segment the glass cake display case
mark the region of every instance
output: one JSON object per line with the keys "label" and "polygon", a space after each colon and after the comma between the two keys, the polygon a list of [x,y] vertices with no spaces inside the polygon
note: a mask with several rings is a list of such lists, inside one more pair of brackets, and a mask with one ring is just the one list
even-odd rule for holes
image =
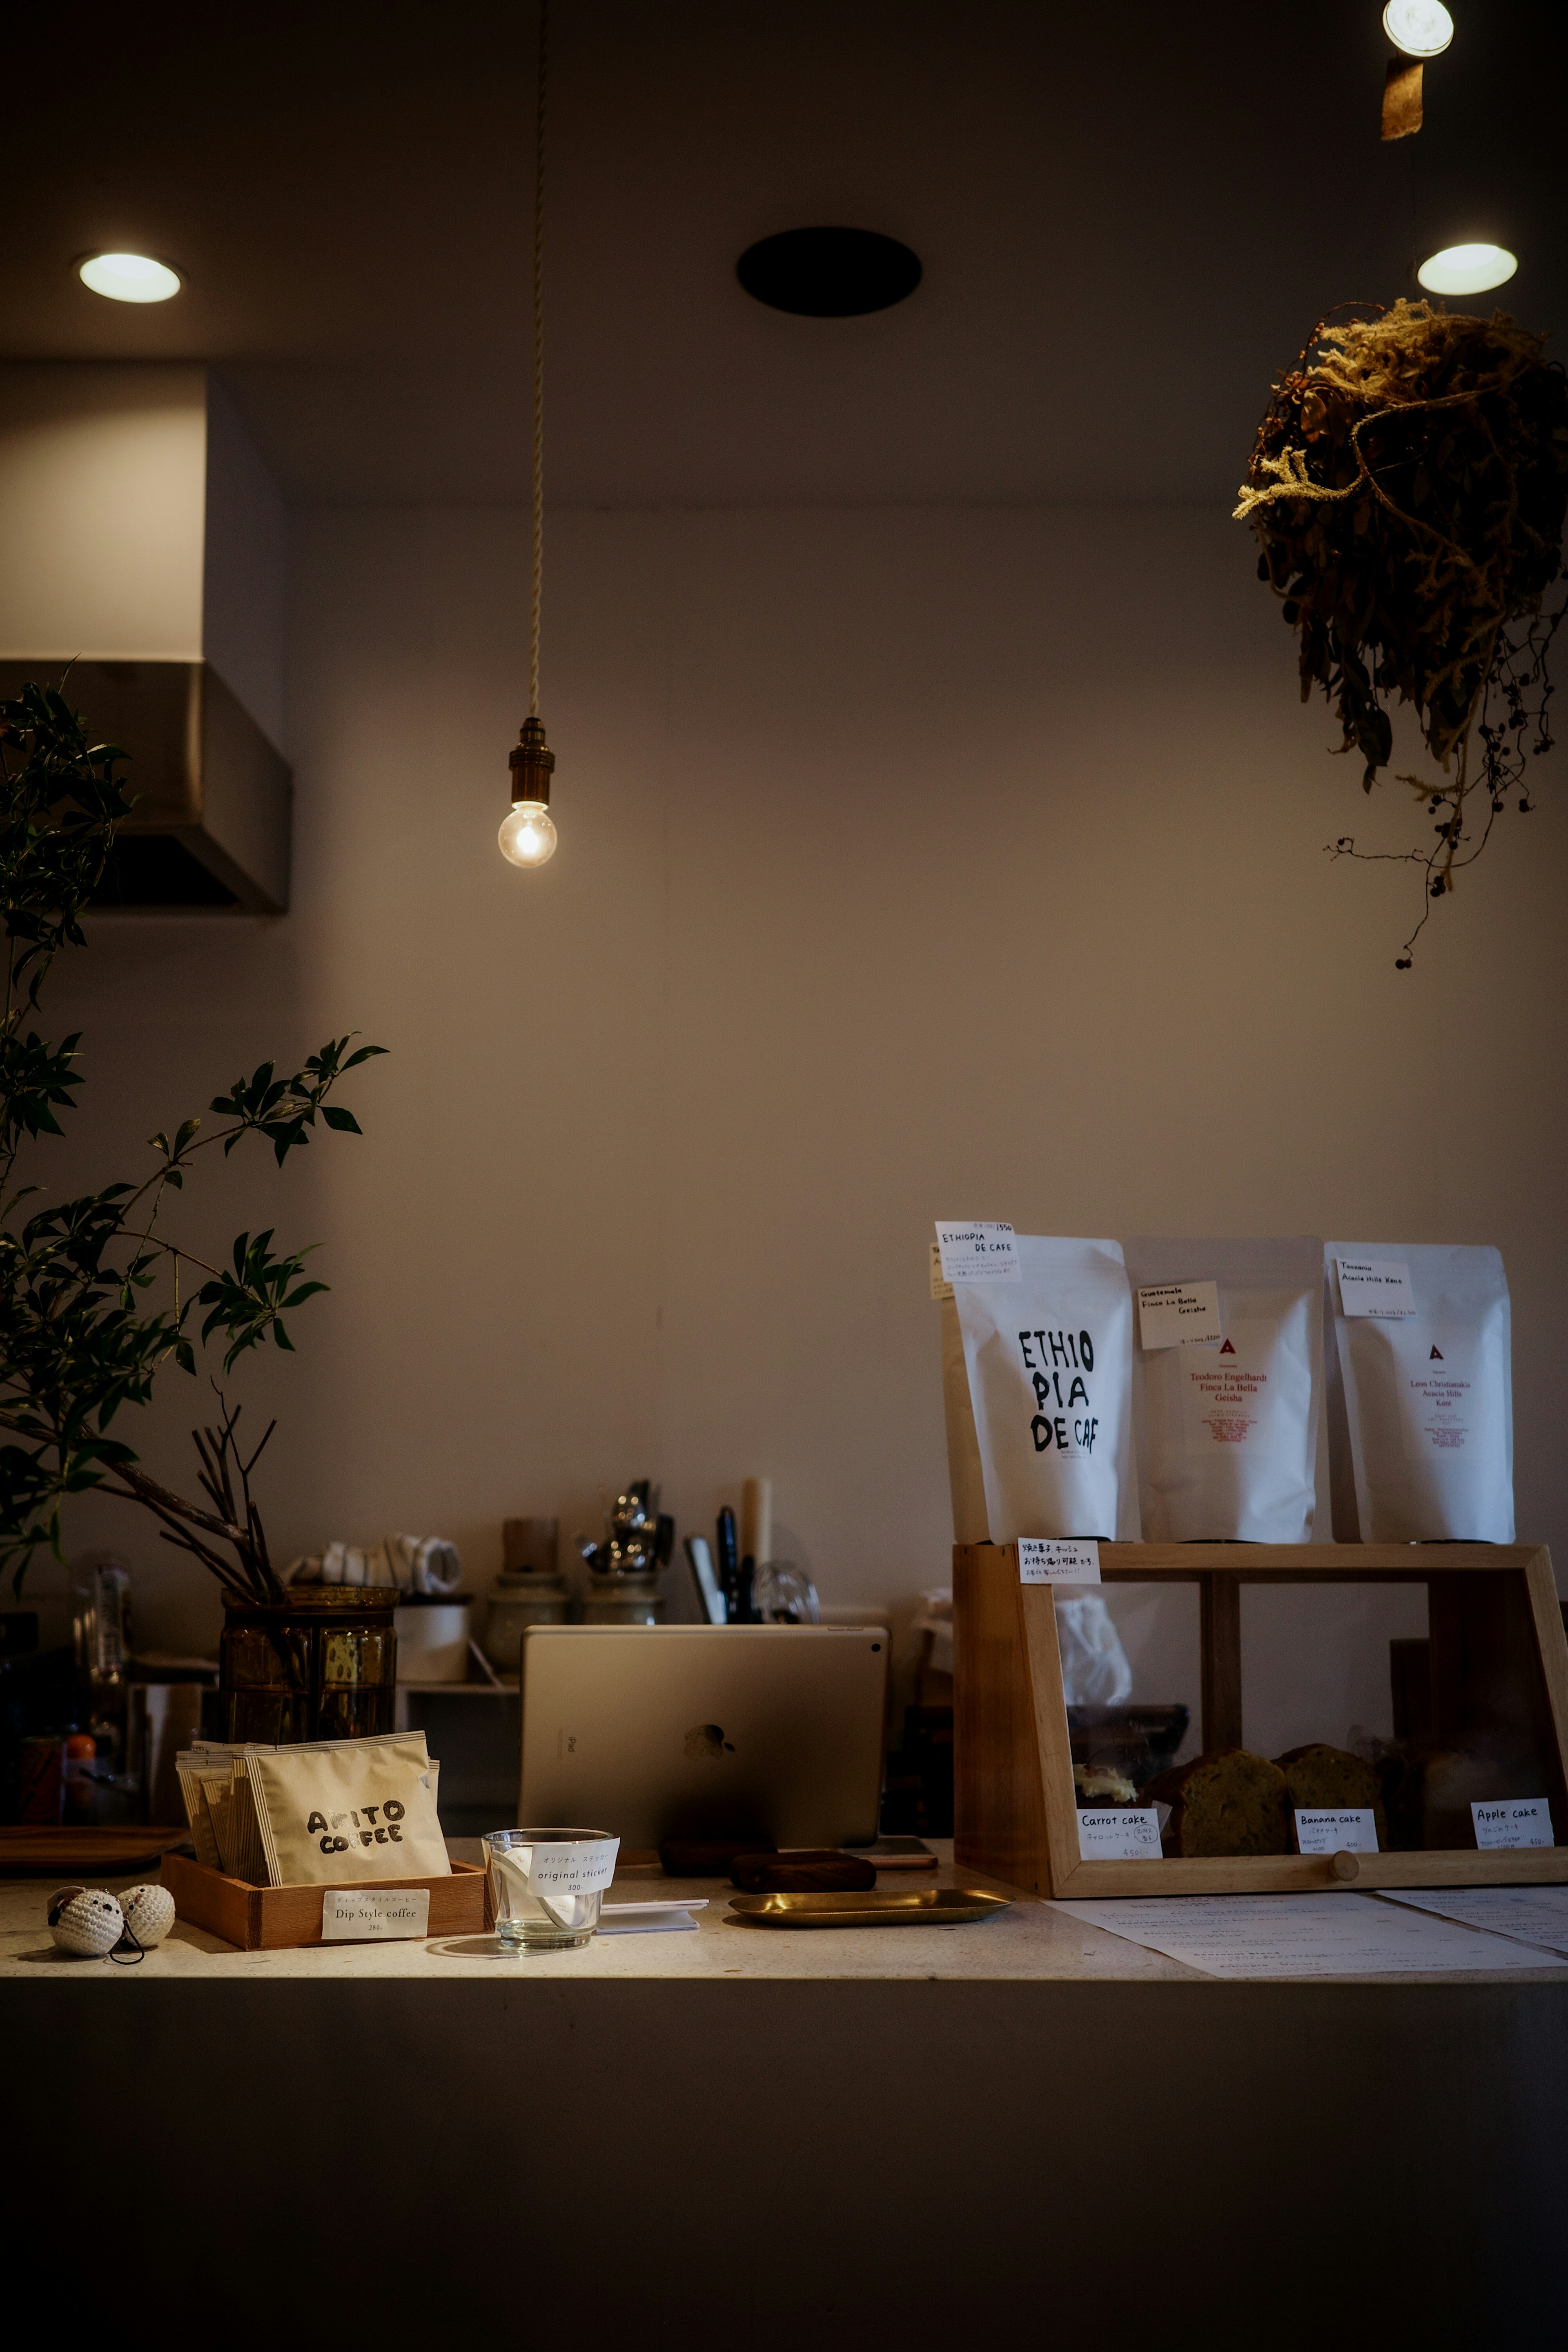
{"label": "glass cake display case", "polygon": [[957,1861],[1042,1895],[1078,1896],[1568,1882],[1568,1647],[1548,1554],[1542,1547],[1465,1544],[1307,1546],[1101,1544],[1098,1585],[1023,1582],[1016,1544],[954,1549]]}

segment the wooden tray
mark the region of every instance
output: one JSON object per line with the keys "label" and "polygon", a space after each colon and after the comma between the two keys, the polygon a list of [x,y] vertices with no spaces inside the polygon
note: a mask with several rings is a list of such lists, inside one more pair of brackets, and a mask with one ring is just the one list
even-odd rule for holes
{"label": "wooden tray", "polygon": [[953,1925],[983,1920],[1009,1906],[1012,1899],[973,1888],[922,1888],[897,1891],[846,1891],[733,1895],[730,1911],[745,1925],[761,1927],[789,1928]]}
{"label": "wooden tray", "polygon": [[152,1870],[172,1846],[189,1843],[190,1832],[184,1826],[159,1828],[137,1824],[74,1827],[23,1824],[0,1828],[0,1876],[55,1875],[63,1883],[70,1879],[128,1874],[144,1868]]}
{"label": "wooden tray", "polygon": [[[178,1916],[246,1950],[321,1946],[324,1884],[259,1887],[172,1853],[163,1856],[160,1882],[173,1895]],[[356,1891],[427,1889],[430,1894],[428,1937],[482,1934],[489,1927],[487,1873],[480,1867],[454,1861],[450,1875],[340,1882]]]}
{"label": "wooden tray", "polygon": [[[954,1547],[956,1864],[1043,1896],[1080,1897],[1568,1884],[1568,1845],[1507,1851],[1448,1848],[1351,1854],[1114,1860],[1079,1858],[1072,1759],[1051,1586],[1021,1585],[1016,1544]],[[1258,1544],[1100,1544],[1103,1582],[1196,1582],[1201,1606],[1203,1748],[1242,1746],[1241,1584],[1418,1583],[1427,1587],[1431,1639],[1424,1645],[1435,1732],[1464,1747],[1465,1726],[1505,1704],[1534,1727],[1557,1838],[1568,1838],[1568,1641],[1545,1547],[1467,1544],[1273,1546]]]}

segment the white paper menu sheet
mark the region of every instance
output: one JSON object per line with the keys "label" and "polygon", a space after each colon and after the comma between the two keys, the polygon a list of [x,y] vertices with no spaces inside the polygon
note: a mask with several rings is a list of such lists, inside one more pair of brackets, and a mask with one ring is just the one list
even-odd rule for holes
{"label": "white paper menu sheet", "polygon": [[1540,1948],[1553,1954],[1568,1955],[1568,1885],[1400,1891],[1384,1890],[1385,1898]]}
{"label": "white paper menu sheet", "polygon": [[1540,1949],[1425,1912],[1349,1893],[1055,1901],[1051,1906],[1080,1921],[1163,1953],[1208,1976],[1233,1979],[1401,1973],[1495,1972],[1554,1966]]}

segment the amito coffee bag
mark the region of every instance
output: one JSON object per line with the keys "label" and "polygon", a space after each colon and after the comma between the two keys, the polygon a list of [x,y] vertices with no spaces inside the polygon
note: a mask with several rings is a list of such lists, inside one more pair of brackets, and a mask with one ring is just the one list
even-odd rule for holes
{"label": "amito coffee bag", "polygon": [[383,1880],[448,1874],[450,1866],[437,1811],[434,1772],[421,1732],[383,1741],[363,1739],[317,1748],[285,1748],[247,1757],[247,1773],[270,1885],[284,1885]]}

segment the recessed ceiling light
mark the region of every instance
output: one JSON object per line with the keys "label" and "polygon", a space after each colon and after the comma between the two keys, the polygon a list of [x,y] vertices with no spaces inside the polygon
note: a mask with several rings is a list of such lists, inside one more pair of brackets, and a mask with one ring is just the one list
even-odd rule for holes
{"label": "recessed ceiling light", "polygon": [[814,226],[784,231],[752,245],[735,265],[741,285],[761,303],[797,315],[837,318],[868,314],[890,307],[910,296],[921,281],[922,268],[919,257],[900,241],[877,232],[840,226]]}
{"label": "recessed ceiling light", "polygon": [[1514,254],[1494,244],[1477,243],[1461,245],[1443,249],[1425,261],[1416,272],[1420,284],[1430,292],[1445,295],[1468,295],[1482,292],[1502,285],[1515,274],[1519,264]]}
{"label": "recessed ceiling light", "polygon": [[96,294],[119,301],[142,304],[166,301],[181,290],[183,281],[177,272],[160,261],[140,255],[121,252],[108,252],[88,256],[78,264],[78,273],[83,283]]}
{"label": "recessed ceiling light", "polygon": [[1454,24],[1447,8],[1437,0],[1388,0],[1383,13],[1383,26],[1390,40],[1405,54],[1421,58],[1435,57],[1447,50],[1454,37]]}

